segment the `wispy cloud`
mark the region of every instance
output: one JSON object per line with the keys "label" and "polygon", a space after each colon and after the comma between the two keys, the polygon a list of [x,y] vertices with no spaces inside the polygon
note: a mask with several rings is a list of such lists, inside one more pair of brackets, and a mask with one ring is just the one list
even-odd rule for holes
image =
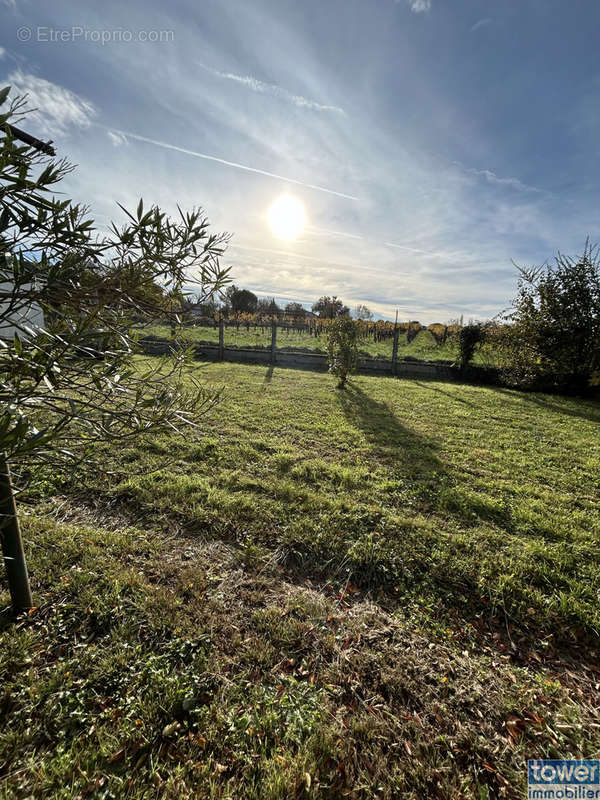
{"label": "wispy cloud", "polygon": [[470,29],[471,32],[474,32],[481,28],[486,27],[492,24],[494,19],[490,18],[482,18],[475,23]]}
{"label": "wispy cloud", "polygon": [[479,169],[466,167],[458,161],[452,162],[466,173],[484,178],[489,183],[495,185],[503,186],[514,189],[521,192],[543,193],[541,189],[527,184],[517,178],[511,177],[501,177],[491,170],[485,169]]}
{"label": "wispy cloud", "polygon": [[144,142],[169,150],[178,152],[198,158],[214,162],[237,169],[264,176],[296,185],[301,186],[349,200],[355,201],[359,201],[358,197],[324,187],[256,168],[207,154],[202,153],[130,132],[121,130],[114,128],[106,128],[107,131],[112,131],[114,134]]}
{"label": "wispy cloud", "polygon": [[319,112],[329,112],[339,114],[345,116],[346,112],[340,106],[332,105],[322,104],[301,95],[297,95],[278,85],[261,81],[254,77],[248,75],[244,76],[229,72],[223,72],[200,63],[199,65],[206,71],[215,76],[224,79],[235,82],[256,93],[274,96],[301,108]]}
{"label": "wispy cloud", "polygon": [[228,248],[251,252],[263,253],[275,255],[280,259],[288,260],[291,264],[297,259],[318,263],[323,265],[329,269],[337,271],[358,271],[362,273],[376,273],[389,274],[389,271],[384,267],[380,267],[358,263],[344,262],[337,262],[332,260],[290,251],[290,252],[277,249],[263,248],[237,244],[234,242],[228,245]]}
{"label": "wispy cloud", "polygon": [[109,139],[114,147],[119,147],[128,143],[126,137],[120,133],[116,133],[111,130],[108,130],[107,133]]}
{"label": "wispy cloud", "polygon": [[419,13],[428,12],[431,8],[432,0],[408,0],[410,7],[411,11],[415,13]]}
{"label": "wispy cloud", "polygon": [[28,107],[33,109],[30,113],[28,119],[34,121],[40,127],[50,134],[58,135],[65,134],[70,127],[83,128],[88,127],[97,111],[92,103],[80,97],[71,91],[32,74],[24,73],[20,70],[16,70],[8,76],[7,83],[13,87],[12,96],[19,94],[28,94]]}
{"label": "wispy cloud", "polygon": [[6,51],[5,48],[0,46],[0,59],[4,57],[6,55]]}

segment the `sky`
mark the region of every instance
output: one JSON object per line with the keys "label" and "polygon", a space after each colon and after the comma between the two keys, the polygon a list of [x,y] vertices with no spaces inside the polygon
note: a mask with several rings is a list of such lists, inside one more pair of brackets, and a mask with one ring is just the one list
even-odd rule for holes
{"label": "sky", "polygon": [[[597,46],[600,12],[598,0],[238,0],[106,1],[87,8],[79,1],[0,0],[0,74],[12,95],[27,92],[34,112],[22,127],[54,143],[58,153],[78,165],[62,187],[74,201],[87,203],[99,229],[122,217],[117,202],[134,209],[140,197],[172,214],[177,208],[203,207],[214,230],[233,234],[223,264],[231,266],[235,283],[263,295],[310,304],[323,294],[338,294],[350,307],[364,302],[379,316],[433,323],[460,317],[488,319],[509,307],[516,292],[517,265],[540,264],[561,252],[579,254],[587,236],[600,240],[600,51]],[[268,208],[282,195],[292,195],[304,205],[308,225],[295,241],[282,241],[267,224]]]}

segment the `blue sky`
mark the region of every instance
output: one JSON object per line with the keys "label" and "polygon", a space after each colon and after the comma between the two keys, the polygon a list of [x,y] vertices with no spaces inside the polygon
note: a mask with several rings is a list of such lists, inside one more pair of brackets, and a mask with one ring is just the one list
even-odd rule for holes
{"label": "blue sky", "polygon": [[[169,210],[201,204],[215,229],[234,233],[226,258],[237,283],[259,293],[311,303],[321,294],[339,294],[350,306],[363,301],[383,316],[434,322],[459,316],[489,318],[508,306],[516,290],[516,263],[542,263],[556,252],[579,253],[587,235],[599,240],[600,76],[600,2],[587,0],[204,0],[171,2],[104,2],[92,8],[64,1],[1,0],[0,65],[3,81],[29,93],[38,110],[27,129],[54,140],[59,153],[79,165],[64,187],[74,200],[87,202],[99,226],[119,217],[117,201],[133,208],[140,196]],[[297,196],[306,208],[308,227],[297,241],[286,243],[274,237],[265,221],[269,205],[284,192]]]}

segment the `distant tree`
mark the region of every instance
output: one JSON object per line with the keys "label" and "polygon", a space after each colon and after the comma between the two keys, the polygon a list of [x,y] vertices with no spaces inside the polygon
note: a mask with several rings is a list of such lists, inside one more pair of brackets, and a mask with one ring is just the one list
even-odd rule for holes
{"label": "distant tree", "polygon": [[507,371],[515,382],[522,385],[551,384],[561,388],[581,389],[587,386],[593,373],[600,368],[600,258],[598,249],[587,240],[582,255],[572,258],[558,252],[553,266],[546,264],[528,269],[519,268],[518,293],[512,310],[504,316],[510,324],[504,328],[505,351],[507,355]]}
{"label": "distant tree", "polygon": [[343,301],[335,296],[331,297],[327,296],[322,296],[319,300],[314,303],[311,310],[320,317],[330,319],[349,315],[349,308],[343,304]]}
{"label": "distant tree", "polygon": [[349,375],[356,371],[358,360],[358,342],[360,335],[359,326],[348,316],[340,316],[330,325],[327,331],[327,347],[329,372],[338,378],[337,389],[344,389]]}
{"label": "distant tree", "polygon": [[369,321],[373,320],[373,314],[369,308],[364,304],[358,304],[354,310],[354,317],[356,320]]}
{"label": "distant tree", "polygon": [[267,298],[263,298],[258,301],[257,308],[257,313],[266,316],[278,317],[282,313],[282,309],[280,307],[276,302],[274,298],[269,299]]}
{"label": "distant tree", "polygon": [[241,289],[232,284],[225,293],[225,305],[228,311],[235,313],[255,313],[258,306],[258,298],[254,293],[246,289]]}
{"label": "distant tree", "polygon": [[285,307],[285,314],[296,319],[304,319],[306,316],[306,310],[300,303],[296,302],[289,302]]}
{"label": "distant tree", "polygon": [[227,314],[231,313],[232,309],[232,296],[240,290],[235,284],[231,283],[227,288],[221,295],[221,308],[224,313]]}

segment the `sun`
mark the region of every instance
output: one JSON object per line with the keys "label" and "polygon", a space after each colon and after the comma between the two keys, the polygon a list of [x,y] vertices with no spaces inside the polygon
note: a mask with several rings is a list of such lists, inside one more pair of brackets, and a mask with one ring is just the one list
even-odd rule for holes
{"label": "sun", "polygon": [[306,223],[306,214],[304,206],[300,200],[291,195],[282,195],[275,200],[269,209],[267,217],[269,225],[274,236],[282,240],[289,241],[295,240],[304,230]]}

